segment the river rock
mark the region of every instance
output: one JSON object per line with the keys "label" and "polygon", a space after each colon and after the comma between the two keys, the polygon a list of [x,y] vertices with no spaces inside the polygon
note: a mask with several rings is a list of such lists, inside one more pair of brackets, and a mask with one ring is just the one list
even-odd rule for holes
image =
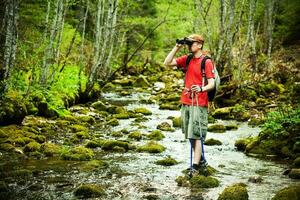
{"label": "river rock", "polygon": [[62,156],[63,159],[68,160],[77,160],[81,161],[86,160],[91,160],[93,158],[94,154],[92,150],[86,148],[81,146],[76,146],[78,147],[74,147],[66,152],[63,152],[61,156]]}
{"label": "river rock", "polygon": [[153,131],[149,134],[147,136],[149,139],[158,141],[163,139],[164,138],[165,138],[164,134],[159,130],[155,130]]}
{"label": "river rock", "polygon": [[295,144],[293,146],[293,151],[296,153],[300,153],[300,141],[299,141],[295,142]]}
{"label": "river rock", "polygon": [[178,164],[178,162],[174,159],[169,156],[168,157],[161,160],[156,161],[155,164],[160,165],[166,166],[170,166]]}
{"label": "river rock", "polygon": [[193,176],[190,180],[190,183],[192,188],[211,188],[218,187],[220,182],[216,178],[203,176],[201,175],[195,175],[197,176]]}
{"label": "river rock", "polygon": [[138,108],[134,109],[135,114],[136,113],[139,113],[145,115],[152,115],[152,112],[149,110],[145,108]]}
{"label": "river rock", "polygon": [[238,125],[236,124],[227,124],[229,125],[225,125],[226,130],[237,130],[238,129]]}
{"label": "river rock", "polygon": [[294,166],[298,168],[300,168],[300,157],[297,157],[294,161]]}
{"label": "river rock", "polygon": [[139,132],[136,131],[131,133],[128,135],[128,138],[135,139],[133,140],[138,140],[138,141],[142,139],[142,134]]}
{"label": "river rock", "polygon": [[296,184],[289,186],[282,189],[278,191],[274,197],[273,196],[272,200],[299,200],[300,198],[300,184]]}
{"label": "river rock", "polygon": [[146,88],[151,86],[151,85],[148,81],[146,76],[141,75],[134,81],[133,86],[135,87],[139,87]]}
{"label": "river rock", "polygon": [[254,176],[255,177],[250,177],[248,180],[248,182],[257,183],[261,183],[263,180],[264,179],[260,176],[256,177]]}
{"label": "river rock", "polygon": [[175,131],[168,122],[163,122],[157,126],[157,129],[164,131]]}
{"label": "river rock", "polygon": [[161,82],[155,82],[154,85],[153,89],[156,91],[159,91],[165,88],[165,83]]}
{"label": "river rock", "polygon": [[98,110],[99,111],[107,111],[107,109],[109,105],[110,104],[107,104],[101,101],[99,101],[92,103],[91,106],[92,107]]}
{"label": "river rock", "polygon": [[210,132],[221,133],[225,132],[226,130],[225,126],[221,124],[212,124],[214,125],[210,125],[207,130]]}
{"label": "river rock", "polygon": [[212,115],[214,118],[223,119],[230,119],[230,114],[233,109],[233,107],[222,107],[224,108],[219,108],[214,111],[213,111]]}
{"label": "river rock", "polygon": [[290,178],[295,179],[300,179],[300,169],[292,169],[289,174],[288,174]]}
{"label": "river rock", "polygon": [[249,198],[248,191],[247,193],[246,185],[242,183],[238,183],[230,186],[224,189],[222,193],[219,195],[218,200],[248,200]]}
{"label": "river rock", "polygon": [[182,121],[181,117],[175,117],[173,118],[172,119],[173,127],[181,127],[182,123]]}
{"label": "river rock", "polygon": [[103,187],[103,186],[92,184],[84,184],[80,186],[74,191],[74,195],[79,197],[90,198],[100,197],[104,195],[105,195],[105,191]]}
{"label": "river rock", "polygon": [[206,140],[204,144],[209,146],[218,145],[222,145],[222,142],[218,140],[211,138],[207,140]]}
{"label": "river rock", "polygon": [[164,151],[165,149],[165,147],[161,145],[156,142],[152,141],[151,141],[146,144],[137,148],[137,151],[140,152],[158,153],[160,153]]}

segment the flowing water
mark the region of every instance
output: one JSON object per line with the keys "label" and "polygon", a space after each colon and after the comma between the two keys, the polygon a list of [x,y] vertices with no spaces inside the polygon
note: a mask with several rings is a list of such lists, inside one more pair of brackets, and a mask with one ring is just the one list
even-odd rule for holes
{"label": "flowing water", "polygon": [[[138,153],[134,152],[120,153],[109,153],[98,150],[97,157],[109,162],[109,168],[95,171],[85,171],[81,169],[85,161],[77,162],[52,159],[46,160],[29,160],[9,157],[8,155],[2,155],[2,158],[7,160],[0,165],[0,167],[9,174],[10,170],[23,169],[28,169],[34,172],[30,175],[26,175],[26,170],[21,171],[18,175],[2,177],[10,180],[9,188],[14,188],[13,194],[2,199],[76,199],[73,193],[76,187],[83,183],[90,183],[106,185],[107,187],[106,191],[107,195],[102,199],[190,199],[191,193],[190,189],[185,187],[179,187],[175,181],[176,177],[182,175],[182,170],[186,169],[189,165],[189,153],[190,146],[188,141],[184,139],[181,129],[176,128],[175,132],[164,132],[165,138],[158,142],[166,147],[166,151],[159,154]],[[223,121],[221,120],[217,122],[225,124],[234,122],[238,124],[238,130],[227,131],[224,133],[208,133],[207,139],[212,138],[220,140],[223,144],[220,146],[205,146],[206,159],[211,166],[219,171],[213,176],[220,181],[220,186],[216,188],[206,189],[202,194],[204,199],[217,199],[219,195],[226,187],[235,183],[246,183],[250,200],[262,200],[271,199],[278,190],[291,184],[293,181],[282,174],[287,166],[282,164],[247,156],[241,152],[235,150],[234,143],[237,139],[252,136],[256,136],[261,129],[249,127],[246,123],[242,123],[231,121]],[[120,96],[115,93],[106,93],[103,98],[110,103],[124,105],[129,110],[139,107],[144,107],[152,111],[152,115],[147,117],[148,121],[140,123],[145,127],[141,128],[130,124],[135,119],[130,119],[120,120],[120,125],[112,129],[117,131],[125,128],[130,131],[137,130],[146,134],[153,130],[162,122],[166,122],[173,123],[167,118],[170,116],[180,116],[180,111],[159,110],[159,106],[155,104],[141,104],[139,100],[148,98],[150,94],[139,93],[129,96],[124,97]],[[154,161],[170,156],[178,161],[179,164],[167,167],[154,164]],[[259,175],[263,179],[261,183],[254,183],[248,182],[249,177],[258,177]],[[147,142],[147,140],[142,140],[134,143],[136,145],[141,145]]]}

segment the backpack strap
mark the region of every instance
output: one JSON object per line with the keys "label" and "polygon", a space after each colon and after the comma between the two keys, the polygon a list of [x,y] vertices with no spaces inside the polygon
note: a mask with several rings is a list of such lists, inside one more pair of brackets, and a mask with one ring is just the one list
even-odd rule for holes
{"label": "backpack strap", "polygon": [[202,78],[202,87],[206,86],[204,85],[206,81],[205,67],[206,61],[206,60],[211,59],[209,56],[205,56],[202,60],[201,62],[201,66]]}
{"label": "backpack strap", "polygon": [[187,72],[188,68],[190,62],[193,57],[193,54],[188,54],[186,61],[186,65],[184,69],[185,72]]}

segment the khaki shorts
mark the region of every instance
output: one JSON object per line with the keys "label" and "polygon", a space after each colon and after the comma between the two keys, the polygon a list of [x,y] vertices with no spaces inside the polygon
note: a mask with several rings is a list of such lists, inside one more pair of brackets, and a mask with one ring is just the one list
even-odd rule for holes
{"label": "khaki shorts", "polygon": [[182,105],[181,109],[182,129],[183,134],[185,134],[185,138],[188,139],[200,139],[201,134],[202,135],[204,142],[207,134],[208,116],[208,112],[207,107],[196,106]]}

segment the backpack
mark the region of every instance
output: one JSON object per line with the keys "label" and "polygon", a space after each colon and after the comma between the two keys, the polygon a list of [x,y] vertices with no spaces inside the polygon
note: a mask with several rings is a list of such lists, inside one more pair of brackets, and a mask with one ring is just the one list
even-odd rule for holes
{"label": "backpack", "polygon": [[[214,74],[215,76],[214,81],[215,85],[213,89],[209,91],[208,92],[208,100],[209,102],[213,101],[214,97],[215,97],[217,92],[220,85],[220,77],[216,68],[215,66],[214,68]],[[203,84],[205,82],[204,80],[206,79],[205,70],[205,63],[207,59],[212,59],[208,56],[206,56],[202,59],[200,68],[201,70],[203,79],[202,80]],[[186,67],[185,71],[187,72],[188,67],[190,62],[193,57],[193,55],[191,54],[189,54],[186,61]]]}

